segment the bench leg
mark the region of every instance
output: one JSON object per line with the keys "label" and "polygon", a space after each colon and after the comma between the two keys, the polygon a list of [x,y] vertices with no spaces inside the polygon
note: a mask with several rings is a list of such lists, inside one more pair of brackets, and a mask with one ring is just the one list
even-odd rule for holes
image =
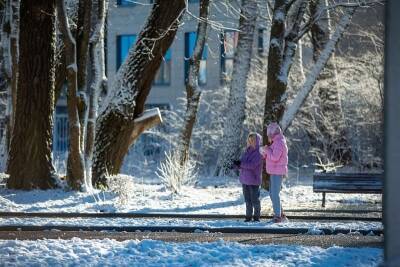
{"label": "bench leg", "polygon": [[326,199],[326,194],[324,191],[322,194],[322,207],[326,208],[325,207]]}

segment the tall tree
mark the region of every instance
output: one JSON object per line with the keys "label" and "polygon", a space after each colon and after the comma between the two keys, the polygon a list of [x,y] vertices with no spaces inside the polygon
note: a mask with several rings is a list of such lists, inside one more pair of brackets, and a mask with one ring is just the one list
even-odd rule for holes
{"label": "tall tree", "polygon": [[89,42],[91,30],[92,12],[92,0],[79,0],[78,7],[78,17],[76,33],[75,41],[76,39],[77,77],[77,87],[79,95],[78,109],[79,113],[79,119],[81,130],[80,141],[81,149],[84,150],[84,144],[86,127],[85,122],[87,115],[88,110],[87,89],[87,81],[89,49]]}
{"label": "tall tree", "polygon": [[[89,91],[89,96],[86,132],[85,145],[85,165],[87,178],[91,178],[91,169],[94,149],[95,133],[96,119],[98,115],[98,101],[101,88],[106,84],[105,67],[104,42],[104,30],[106,13],[108,8],[108,1],[104,0],[93,1],[93,24],[94,26],[91,33],[89,49],[90,53],[90,58],[89,56],[91,77]],[[88,179],[87,183],[91,185],[91,179]]]}
{"label": "tall tree", "polygon": [[144,27],[139,36],[135,46],[130,49],[126,60],[120,68],[116,76],[115,82],[109,91],[107,98],[102,105],[96,124],[95,149],[94,153],[92,173],[93,183],[98,186],[102,185],[106,185],[106,174],[118,174],[124,158],[129,148],[139,135],[148,126],[142,123],[149,118],[146,116],[142,116],[144,109],[144,105],[151,88],[152,82],[160,65],[164,55],[174,39],[182,16],[184,13],[187,0],[181,0],[170,1],[160,0],[156,0],[152,8],[151,13]]}
{"label": "tall tree", "polygon": [[19,8],[20,0],[8,0],[2,3],[3,10],[2,17],[2,38],[1,42],[2,48],[2,59],[1,70],[3,79],[2,88],[6,93],[6,112],[5,110],[6,118],[6,131],[5,138],[7,139],[5,143],[7,152],[9,149],[10,143],[14,120],[16,104],[17,81],[18,69],[18,47],[19,13]]}
{"label": "tall tree", "polygon": [[[301,24],[303,20],[307,5],[307,1],[303,0],[299,1],[297,5],[293,5],[295,9],[292,14],[292,27],[288,29],[286,27],[288,18],[288,14],[291,8],[294,1],[276,0],[274,5],[273,18],[271,29],[270,42],[268,61],[267,82],[266,99],[264,113],[264,126],[265,126],[274,121],[279,121],[282,116],[285,109],[286,99],[286,92],[288,84],[288,77],[292,64],[293,64],[298,41],[300,38],[300,34]],[[263,134],[264,144],[267,140],[266,131],[264,129]]]}
{"label": "tall tree", "polygon": [[57,0],[57,15],[60,29],[65,47],[65,54],[67,69],[67,76],[68,88],[67,101],[69,125],[69,144],[67,166],[67,180],[70,187],[74,189],[81,189],[85,178],[85,171],[81,143],[82,129],[79,118],[79,107],[78,84],[77,79],[78,75],[77,60],[77,51],[76,42],[70,30],[68,19],[66,13],[64,0]]}
{"label": "tall tree", "polygon": [[239,155],[242,135],[242,131],[245,118],[246,88],[251,66],[251,62],[254,36],[258,11],[257,0],[242,0],[241,5],[241,14],[239,22],[239,37],[234,59],[232,78],[230,86],[228,105],[230,109],[226,117],[224,127],[223,142],[218,160],[216,172],[217,175],[223,175],[227,174],[233,162]]}
{"label": "tall tree", "polygon": [[188,80],[186,86],[186,95],[187,97],[186,110],[184,122],[179,140],[180,144],[178,149],[180,165],[184,167],[189,157],[189,152],[190,142],[194,125],[196,120],[201,95],[201,91],[198,84],[200,65],[200,61],[202,57],[207,37],[208,19],[210,0],[200,0],[200,6],[199,19],[197,31],[197,37],[192,57],[189,60],[189,67]]}
{"label": "tall tree", "polygon": [[[317,127],[323,137],[323,142],[316,140],[315,144],[320,158],[325,162],[332,162],[345,164],[351,162],[351,150],[346,138],[346,134],[344,122],[344,117],[341,105],[340,97],[338,89],[337,76],[337,72],[334,59],[334,54],[332,54],[330,59],[319,76],[317,84],[320,108],[320,114],[315,114],[316,118]],[[322,50],[331,37],[331,22],[330,13],[327,0],[312,0],[310,3],[310,12],[313,17],[319,16],[322,18],[315,22],[311,28],[311,32],[313,48],[313,58],[315,63],[318,59]]]}
{"label": "tall tree", "polygon": [[55,186],[54,171],[51,155],[54,101],[54,94],[55,66],[54,62],[55,46],[55,0],[22,0],[20,7],[19,61],[19,68],[17,96],[14,127],[12,135],[8,170],[10,177],[7,182],[7,187],[17,189],[30,189],[34,188],[47,189]]}

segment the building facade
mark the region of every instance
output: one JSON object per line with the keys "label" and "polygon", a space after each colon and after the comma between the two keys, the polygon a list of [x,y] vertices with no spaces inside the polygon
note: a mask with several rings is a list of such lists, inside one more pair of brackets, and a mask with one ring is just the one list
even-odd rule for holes
{"label": "building facade", "polygon": [[[188,0],[188,10],[176,35],[175,40],[166,54],[154,81],[146,104],[153,106],[167,107],[173,109],[177,106],[179,97],[185,97],[185,85],[188,68],[188,60],[192,54],[196,40],[199,8],[199,0]],[[223,9],[223,4],[213,3],[210,12],[210,19],[215,22],[213,27],[209,27],[209,32],[206,45],[200,65],[199,84],[203,90],[213,90],[225,84],[232,72],[234,53],[238,38],[237,26],[238,22],[238,14],[233,14]],[[146,22],[152,7],[153,0],[141,0],[137,1],[127,0],[114,0],[110,2],[109,9],[107,27],[107,75],[110,87],[112,85],[116,72],[126,57],[130,48],[135,42],[138,35]],[[266,51],[266,32],[265,27],[260,27],[257,31],[258,35],[255,45],[259,46],[260,52]]]}

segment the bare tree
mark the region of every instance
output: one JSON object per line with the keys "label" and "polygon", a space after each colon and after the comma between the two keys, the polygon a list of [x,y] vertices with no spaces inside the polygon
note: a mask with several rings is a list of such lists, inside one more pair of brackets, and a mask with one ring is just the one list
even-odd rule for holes
{"label": "bare tree", "polygon": [[187,97],[186,110],[184,122],[179,140],[180,144],[178,149],[180,166],[184,166],[189,157],[189,152],[190,142],[194,125],[196,121],[197,114],[201,95],[201,91],[198,84],[199,71],[200,67],[200,61],[204,50],[207,37],[208,17],[209,12],[210,0],[201,0],[200,5],[200,11],[197,32],[197,37],[192,57],[189,60],[189,67],[188,80],[186,86],[186,95]]}
{"label": "bare tree", "polygon": [[313,88],[316,82],[319,75],[329,59],[342,35],[351,22],[351,19],[357,7],[350,7],[346,9],[344,14],[338,23],[335,31],[330,40],[326,44],[317,61],[312,68],[307,76],[307,78],[302,87],[298,92],[295,98],[291,104],[289,109],[286,110],[280,121],[281,125],[284,131],[289,127],[300,108]]}
{"label": "bare tree", "polygon": [[[301,38],[300,34],[301,26],[307,6],[307,1],[301,0],[298,5],[292,6],[297,9],[293,13],[293,22],[292,26],[288,31],[286,28],[288,17],[288,13],[290,10],[294,1],[276,0],[273,11],[273,17],[271,29],[270,42],[268,61],[267,84],[266,97],[264,113],[264,126],[265,126],[274,121],[279,121],[282,116],[285,109],[285,105],[287,96],[288,76],[293,63],[298,40]],[[266,131],[264,130],[264,142],[265,144],[267,141]]]}
{"label": "bare tree", "polygon": [[29,189],[36,188],[47,189],[55,186],[54,171],[51,158],[52,136],[52,119],[54,107],[54,81],[55,27],[55,0],[38,0],[34,1],[22,0],[20,7],[19,61],[17,87],[18,85],[14,128],[12,134],[8,171],[10,175],[6,185],[10,188],[19,189]]}
{"label": "bare tree", "polygon": [[230,109],[226,116],[224,127],[224,134],[221,154],[219,156],[216,171],[216,175],[225,175],[228,171],[234,160],[239,156],[240,150],[240,143],[242,135],[242,130],[245,118],[246,89],[247,83],[246,85],[250,72],[254,36],[258,10],[257,0],[242,0],[241,9],[241,14],[239,24],[239,38],[235,54],[231,85],[230,86],[228,105]]}
{"label": "bare tree", "polygon": [[[344,125],[344,119],[338,87],[334,53],[333,52],[325,67],[319,76],[317,85],[319,98],[320,114],[316,114],[317,118],[317,127],[324,139],[326,144],[322,144],[313,138],[311,133],[311,140],[315,140],[313,143],[317,152],[318,156],[326,162],[334,162],[340,164],[348,164],[351,160],[351,150],[346,138],[346,133]],[[312,0],[310,3],[310,10],[311,16],[316,17],[319,13],[322,19],[315,22],[311,28],[311,32],[313,48],[313,58],[316,63],[324,47],[331,37],[331,24],[330,11],[327,9],[328,5],[328,0]],[[321,146],[328,146],[328,153],[321,153]],[[323,118],[329,118],[324,120]]]}
{"label": "bare tree", "polygon": [[86,94],[87,88],[87,67],[89,52],[89,42],[91,30],[91,24],[92,0],[79,0],[78,7],[78,17],[76,33],[76,40],[77,76],[77,86],[79,97],[78,108],[79,114],[79,118],[81,130],[80,140],[81,150],[84,150],[84,144],[86,127],[85,120],[87,116],[88,106]]}
{"label": "bare tree", "polygon": [[154,121],[160,121],[159,113],[148,116],[143,116],[145,101],[150,91],[152,82],[164,55],[174,39],[181,18],[184,13],[186,4],[186,0],[167,1],[157,0],[153,5],[151,13],[144,27],[139,36],[135,46],[130,49],[127,59],[120,68],[116,76],[116,80],[102,106],[96,125],[95,147],[92,172],[93,184],[97,186],[106,185],[106,175],[118,173],[128,149],[142,131],[153,125]]}
{"label": "bare tree", "polygon": [[[106,13],[108,8],[108,1],[104,0],[97,0],[93,2],[93,12],[92,16],[94,21],[89,44],[90,58],[90,64],[91,78],[89,90],[89,103],[87,118],[85,145],[85,159],[86,175],[91,177],[91,168],[93,156],[95,136],[95,129],[98,110],[98,100],[101,89],[106,83],[105,71],[104,38],[104,30]],[[92,184],[88,180],[88,184]]]}
{"label": "bare tree", "polygon": [[16,103],[17,82],[18,66],[18,40],[19,18],[19,0],[8,0],[3,2],[2,33],[2,70],[4,82],[3,85],[6,92],[6,116],[5,120],[6,126],[6,132],[5,136],[6,140],[6,150],[7,152],[10,144],[13,126]]}
{"label": "bare tree", "polygon": [[82,136],[78,107],[79,102],[77,76],[78,78],[77,59],[77,51],[76,42],[70,30],[68,19],[66,13],[64,0],[57,0],[57,12],[60,30],[62,34],[63,42],[65,46],[65,54],[67,69],[68,92],[67,101],[69,125],[69,143],[67,169],[67,180],[69,185],[74,189],[81,189],[85,178],[85,172],[83,159],[83,155],[81,147],[81,134]]}

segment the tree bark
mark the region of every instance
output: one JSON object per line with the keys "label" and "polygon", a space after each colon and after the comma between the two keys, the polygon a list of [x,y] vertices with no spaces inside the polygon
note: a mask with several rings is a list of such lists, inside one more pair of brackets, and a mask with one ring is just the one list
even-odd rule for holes
{"label": "tree bark", "polygon": [[12,95],[11,84],[12,76],[11,65],[10,46],[11,24],[11,0],[8,0],[2,4],[3,12],[2,22],[1,47],[2,48],[1,55],[1,78],[2,76],[1,85],[1,90],[3,93],[3,98],[5,102],[5,116],[4,120],[6,136],[5,145],[6,146],[5,151],[7,151],[7,158],[10,145],[11,137],[11,132],[12,124],[11,126],[12,106]]}
{"label": "tree bark", "polygon": [[[320,114],[315,114],[317,126],[322,135],[326,141],[320,142],[317,140],[314,142],[320,152],[320,158],[326,161],[346,164],[351,162],[351,150],[347,140],[344,122],[344,117],[341,105],[340,96],[338,91],[337,76],[337,71],[334,62],[334,52],[319,76],[318,83],[318,94],[320,102]],[[327,0],[312,0],[310,3],[310,10],[311,16],[316,16],[318,12],[322,12],[322,19],[313,24],[311,28],[311,32],[313,48],[313,58],[315,63],[320,55],[322,50],[331,37],[331,24],[329,11],[326,9],[328,5]]]}
{"label": "tree bark", "polygon": [[58,53],[59,53],[58,57],[56,59],[57,64],[56,65],[55,89],[55,105],[56,105],[66,81],[67,73],[66,65],[65,50],[64,44],[63,44],[57,49],[59,49]]}
{"label": "tree bark", "polygon": [[5,2],[0,2],[0,19],[1,23],[0,44],[0,77],[3,77],[0,80],[0,110],[1,114],[0,119],[3,126],[3,134],[0,138],[1,138],[0,149],[0,171],[5,172],[7,159],[8,157],[9,144],[7,136],[9,131],[7,130],[8,124],[8,99],[9,95],[8,93],[10,78],[8,75],[6,70],[7,66],[7,58],[6,54],[8,49],[8,44],[9,32],[6,32],[6,26],[8,18],[7,17],[8,12]]}
{"label": "tree bark", "polygon": [[85,161],[86,175],[91,177],[91,169],[93,156],[95,136],[95,129],[98,110],[98,100],[102,85],[105,78],[104,35],[105,17],[107,12],[108,6],[107,2],[104,0],[98,0],[93,2],[93,11],[97,11],[97,15],[93,15],[95,21],[93,30],[91,35],[89,48],[90,54],[90,58],[91,82],[89,90],[89,103],[85,143]]}
{"label": "tree bark", "polygon": [[277,0],[275,3],[271,32],[269,54],[268,61],[267,84],[266,97],[264,113],[264,128],[263,135],[264,145],[267,141],[266,130],[267,125],[273,122],[278,122],[282,117],[286,107],[288,79],[289,73],[294,61],[300,28],[300,24],[303,19],[307,5],[307,2],[303,0],[299,4],[295,13],[295,17],[292,28],[286,33],[286,24],[287,14],[290,7],[286,0]]}
{"label": "tree bark", "polygon": [[192,57],[189,60],[189,69],[188,80],[186,87],[187,100],[185,118],[179,139],[180,145],[178,149],[180,165],[184,166],[189,158],[189,154],[190,142],[197,115],[201,95],[201,91],[198,84],[199,71],[200,67],[200,61],[202,57],[207,37],[208,17],[209,12],[210,0],[201,0],[200,4],[199,21],[197,31],[197,38]]}
{"label": "tree bark", "polygon": [[217,164],[216,175],[225,175],[229,173],[232,162],[239,157],[241,144],[242,132],[245,116],[246,88],[251,66],[251,61],[253,49],[253,45],[258,9],[257,0],[242,0],[241,13],[239,24],[239,36],[238,43],[235,54],[232,78],[229,95],[228,105],[230,108],[229,112],[226,117],[224,127],[223,142]]}
{"label": "tree bark", "polygon": [[54,70],[55,64],[54,60],[55,48],[55,1],[49,0],[22,0],[20,7],[20,26],[19,49],[20,53],[17,98],[15,117],[15,123],[12,136],[8,170],[10,177],[7,182],[7,187],[15,189],[31,189],[35,188],[46,189],[55,187],[54,170],[51,157],[54,98]]}
{"label": "tree bark", "polygon": [[78,97],[77,78],[76,45],[75,41],[71,33],[65,10],[64,0],[57,0],[57,15],[60,29],[65,47],[65,54],[67,69],[68,93],[67,98],[67,102],[69,125],[69,147],[67,165],[67,182],[70,187],[76,190],[81,190],[85,180],[84,164],[83,159],[83,155],[80,144],[81,140],[80,138],[82,134],[80,125],[78,109]]}
{"label": "tree bark", "polygon": [[[91,20],[92,4],[92,0],[79,0],[78,11],[78,17],[76,33],[76,49],[77,53],[76,57],[77,61],[77,87],[79,95],[78,109],[79,113],[79,118],[81,130],[81,133],[85,133],[86,129],[85,120],[87,116],[88,108],[88,103],[86,95],[87,87],[87,66],[89,50],[89,41],[91,29]],[[84,150],[84,146],[85,134],[81,134],[80,141],[81,149]]]}
{"label": "tree bark", "polygon": [[11,67],[11,72],[12,76],[11,83],[12,110],[10,121],[10,134],[11,136],[15,119],[15,113],[17,97],[17,90],[18,70],[18,66],[19,50],[18,46],[19,24],[19,10],[20,0],[11,0],[11,25],[10,45]]}
{"label": "tree bark", "polygon": [[124,158],[132,142],[131,136],[135,129],[135,124],[134,120],[140,116],[143,112],[145,101],[150,91],[153,80],[162,60],[163,56],[173,41],[175,37],[181,17],[185,10],[185,0],[166,1],[162,0],[157,0],[154,4],[149,18],[140,35],[135,46],[130,49],[127,59],[120,68],[117,74],[115,82],[106,99],[102,105],[99,116],[96,122],[95,150],[94,154],[92,174],[93,183],[96,187],[101,185],[106,186],[106,174],[118,174]]}

